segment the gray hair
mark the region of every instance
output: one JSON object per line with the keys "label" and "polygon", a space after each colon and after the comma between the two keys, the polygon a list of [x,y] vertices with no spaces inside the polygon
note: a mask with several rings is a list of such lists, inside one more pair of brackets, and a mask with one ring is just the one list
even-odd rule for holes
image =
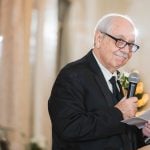
{"label": "gray hair", "polygon": [[136,37],[137,35],[137,30],[134,23],[131,19],[131,17],[130,19],[127,15],[123,15],[115,13],[112,13],[108,14],[102,17],[98,22],[95,28],[95,34],[97,31],[106,32],[110,32],[112,28],[112,22],[114,18],[118,18],[119,17],[124,19],[130,22],[134,29],[135,35]]}

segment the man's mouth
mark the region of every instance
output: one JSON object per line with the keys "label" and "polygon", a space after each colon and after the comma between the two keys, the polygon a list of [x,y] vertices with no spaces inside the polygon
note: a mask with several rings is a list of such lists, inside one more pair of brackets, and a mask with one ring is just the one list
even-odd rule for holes
{"label": "man's mouth", "polygon": [[118,56],[122,58],[127,59],[128,58],[128,54],[124,52],[120,51],[116,51],[115,53],[114,51],[114,55]]}

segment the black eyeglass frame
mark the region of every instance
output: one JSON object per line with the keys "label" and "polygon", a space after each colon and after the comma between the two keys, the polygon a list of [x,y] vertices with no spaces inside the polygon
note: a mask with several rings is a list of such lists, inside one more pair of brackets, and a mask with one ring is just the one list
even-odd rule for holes
{"label": "black eyeglass frame", "polygon": [[[129,46],[129,50],[132,52],[135,52],[141,47],[133,43],[131,43],[119,38],[117,38],[105,32],[101,32],[101,33],[106,35],[114,40],[115,40],[116,44],[115,42],[116,47],[121,48],[127,47],[125,46],[128,45]],[[123,46],[118,46],[117,43],[119,41],[121,41],[125,43]],[[130,49],[130,47],[131,47],[131,48]]]}

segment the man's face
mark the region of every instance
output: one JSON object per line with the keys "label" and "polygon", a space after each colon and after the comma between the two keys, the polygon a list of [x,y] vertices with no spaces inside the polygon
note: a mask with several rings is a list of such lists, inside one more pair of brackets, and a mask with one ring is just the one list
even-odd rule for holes
{"label": "man's face", "polygon": [[[125,65],[131,57],[132,56],[132,52],[129,50],[129,46],[127,45],[123,48],[118,48],[116,44],[116,41],[112,38],[113,37],[118,38],[116,39],[121,39],[130,43],[134,43],[135,41],[135,35],[133,26],[126,20],[122,19],[115,19],[114,21],[113,19],[113,24],[112,29],[110,33],[105,33],[98,32],[97,38],[99,38],[95,41],[100,43],[97,43],[97,51],[98,57],[100,61],[110,72],[114,72],[115,71],[119,68]],[[112,36],[111,38],[109,35],[110,35]]]}

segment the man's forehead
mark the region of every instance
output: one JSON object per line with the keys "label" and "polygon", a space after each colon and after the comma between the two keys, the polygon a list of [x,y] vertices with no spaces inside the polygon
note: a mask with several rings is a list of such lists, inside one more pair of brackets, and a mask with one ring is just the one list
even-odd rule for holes
{"label": "man's forehead", "polygon": [[116,38],[121,38],[125,40],[127,40],[131,42],[134,42],[136,38],[136,35],[134,26],[127,20],[123,18],[124,19],[119,19],[121,18],[113,20],[111,27],[111,33],[116,36],[118,37]]}

